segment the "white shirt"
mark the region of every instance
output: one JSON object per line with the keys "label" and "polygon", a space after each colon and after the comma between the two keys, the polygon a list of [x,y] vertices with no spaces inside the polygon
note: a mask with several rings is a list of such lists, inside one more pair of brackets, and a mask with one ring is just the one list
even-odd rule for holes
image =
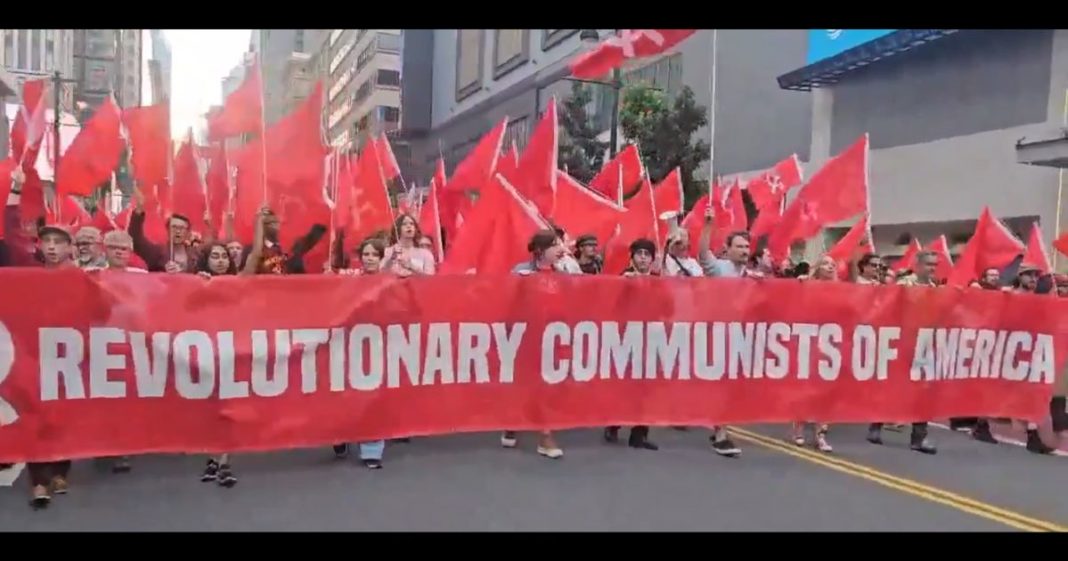
{"label": "white shirt", "polygon": [[[700,264],[695,258],[687,257],[674,258],[669,255],[665,258],[664,269],[664,276],[680,276],[703,277],[704,273]],[[689,272],[689,275],[683,275],[682,270]]]}

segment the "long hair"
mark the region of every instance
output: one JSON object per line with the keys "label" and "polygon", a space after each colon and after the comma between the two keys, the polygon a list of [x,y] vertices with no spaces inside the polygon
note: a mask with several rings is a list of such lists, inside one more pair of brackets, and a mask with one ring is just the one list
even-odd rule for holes
{"label": "long hair", "polygon": [[398,242],[400,229],[405,219],[410,219],[412,222],[415,230],[415,234],[413,238],[413,243],[417,241],[422,234],[417,219],[411,215],[403,212],[396,217],[392,230],[389,235],[390,244],[395,246]]}
{"label": "long hair", "polygon": [[197,272],[203,272],[213,276],[218,276],[218,274],[213,272],[209,266],[209,260],[211,251],[217,247],[222,249],[228,262],[227,270],[223,275],[237,275],[237,265],[231,257],[226,245],[220,241],[216,241],[206,246],[197,259],[196,268]]}
{"label": "long hair", "polygon": [[377,254],[380,260],[380,270],[381,268],[381,261],[384,257],[385,251],[385,244],[381,238],[373,237],[364,240],[357,248],[357,253],[361,268],[362,270],[362,255],[365,248],[369,246],[373,248]]}

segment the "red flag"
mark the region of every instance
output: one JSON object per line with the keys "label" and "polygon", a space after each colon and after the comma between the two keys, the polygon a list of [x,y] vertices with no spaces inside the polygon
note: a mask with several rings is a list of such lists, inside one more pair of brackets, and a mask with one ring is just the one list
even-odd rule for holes
{"label": "red flag", "polygon": [[[336,153],[333,159],[336,170],[334,201],[334,225],[337,230],[346,231],[353,221],[355,178],[357,171],[355,158],[350,158],[341,153]],[[358,243],[359,239],[353,241]]]}
{"label": "red flag", "polygon": [[1021,265],[1028,265],[1037,267],[1042,274],[1048,274],[1052,272],[1052,268],[1049,257],[1043,242],[1040,229],[1036,221],[1032,226],[1029,238]]}
{"label": "red flag", "polygon": [[707,193],[696,201],[694,205],[681,222],[682,228],[686,230],[689,238],[689,255],[692,257],[698,257],[698,252],[699,238],[705,222],[705,214],[710,204],[711,197]]}
{"label": "red flag", "polygon": [[972,281],[980,277],[987,268],[1003,268],[1013,261],[1017,256],[1024,252],[1025,247],[992,213],[988,207],[984,207],[976,225],[973,235],[964,248],[947,280],[947,285],[965,287]]}
{"label": "red flag", "polygon": [[393,209],[389,197],[388,188],[377,151],[376,143],[368,142],[359,157],[353,200],[353,217],[350,226],[354,234],[352,239],[361,240],[380,230],[391,230],[394,217]]}
{"label": "red flag", "polygon": [[377,140],[377,146],[385,180],[388,182],[401,176],[401,171],[391,146],[388,139],[383,132]]}
{"label": "red flag", "polygon": [[133,205],[127,205],[115,216],[113,220],[117,228],[123,230],[127,230],[133,209]]}
{"label": "red flag", "polygon": [[543,216],[551,216],[555,201],[557,164],[558,160],[558,131],[556,101],[553,97],[549,102],[545,115],[538,124],[520,158],[515,176],[515,189],[522,196],[533,203]]}
{"label": "red flag", "polygon": [[567,231],[574,238],[581,235],[594,234],[603,245],[614,233],[616,227],[625,217],[626,209],[583,186],[579,181],[562,171],[557,170],[557,198],[552,221]]}
{"label": "red flag", "polygon": [[948,242],[944,234],[939,236],[929,244],[928,250],[938,254],[938,267],[936,271],[936,278],[940,280],[944,280],[948,278],[952,271],[954,263],[949,248]]}
{"label": "red flag", "polygon": [[451,245],[450,250],[442,264],[440,272],[444,274],[501,274],[510,272],[514,266],[528,259],[527,243],[536,231],[547,228],[547,224],[531,205],[525,201],[502,175],[498,174],[484,188],[479,202],[465,219],[464,225]]}
{"label": "red flag", "polygon": [[219,143],[218,145],[209,149],[209,165],[205,178],[209,212],[211,223],[217,237],[222,238],[225,234],[224,222],[226,214],[230,207],[230,200],[231,194],[228,165],[225,147],[223,143]]}
{"label": "red flag", "polygon": [[126,108],[122,113],[122,119],[127,129],[132,153],[133,176],[141,185],[146,187],[155,185],[167,177],[171,157],[170,142],[169,104],[159,104],[151,106]]}
{"label": "red flag", "polygon": [[118,229],[117,225],[104,208],[98,207],[91,220],[88,225],[95,227],[100,230],[101,234]]}
{"label": "red flag", "polygon": [[510,149],[501,155],[498,161],[497,172],[505,176],[506,179],[513,180],[515,173],[518,168],[519,156],[519,152],[515,142],[513,139]]}
{"label": "red flag", "polygon": [[89,196],[95,188],[109,178],[118,165],[123,146],[120,130],[121,114],[110,95],[104,101],[90,120],[86,123],[70,146],[62,156],[58,167],[59,179],[57,194],[71,194]]}
{"label": "red flag", "polygon": [[637,194],[627,201],[627,212],[620,224],[618,234],[606,243],[605,252],[605,260],[603,270],[606,274],[621,274],[630,262],[629,245],[636,239],[645,238],[653,241],[659,249],[661,244],[659,233],[660,220],[659,220],[653,188],[646,178]]}
{"label": "red flag", "polygon": [[[758,213],[749,230],[753,240],[767,235],[772,231],[782,218],[784,210],[787,190],[781,189],[776,193],[774,202],[759,209]],[[781,255],[777,257],[785,257],[785,255]]]}
{"label": "red flag", "polygon": [[437,262],[440,263],[444,258],[444,250],[441,237],[442,225],[438,201],[438,196],[439,190],[436,179],[431,180],[426,200],[420,209],[419,220],[419,228],[422,233],[431,237],[434,243],[434,254]]}
{"label": "red flag", "polygon": [[912,240],[903,254],[894,264],[890,269],[896,272],[900,272],[913,269],[915,264],[916,258],[918,254],[922,249],[921,245],[918,239],[914,238]]}
{"label": "red flag", "polygon": [[1068,231],[1060,236],[1052,242],[1052,245],[1060,254],[1068,256]]}
{"label": "red flag", "polygon": [[23,222],[34,222],[40,217],[46,214],[43,183],[35,167],[31,167],[28,171],[23,165],[26,176],[26,180],[22,187],[22,193],[20,199],[19,213]]}
{"label": "red flag", "polygon": [[206,212],[205,189],[201,178],[191,132],[189,132],[187,141],[182,144],[175,158],[174,167],[174,181],[171,191],[172,201],[171,208],[173,213],[182,215],[189,219],[192,231],[204,232],[204,217]]}
{"label": "red flag", "polygon": [[[8,198],[13,181],[11,175],[13,171],[18,165],[17,161],[13,157],[9,157],[0,161],[0,201],[3,201],[5,205]],[[0,240],[4,240],[6,219],[0,219]]]}
{"label": "red flag", "polygon": [[[458,191],[479,190],[493,177],[497,169],[508,120],[506,116],[494,128],[484,135],[478,143],[456,167],[447,185],[439,188],[450,191]],[[501,171],[509,173],[513,172],[518,164],[517,156],[510,165],[511,169]],[[514,176],[508,175],[510,179]],[[515,146],[513,142],[513,151]]]}
{"label": "red flag", "polygon": [[264,128],[263,117],[263,94],[261,76],[258,60],[249,67],[245,78],[241,85],[225,99],[222,109],[208,118],[208,139],[214,141],[246,133],[261,133]]}
{"label": "red flag", "polygon": [[755,206],[758,210],[762,210],[766,207],[781,200],[780,192],[786,192],[796,186],[801,184],[803,175],[799,160],[796,153],[774,165],[772,169],[762,173],[752,179],[747,183],[746,187]]}
{"label": "red flag", "polygon": [[46,223],[52,225],[61,225],[68,228],[73,235],[80,227],[91,225],[93,221],[92,217],[77,200],[72,196],[68,195],[60,198],[60,208],[58,214],[53,212],[51,208],[46,209]]}
{"label": "red flag", "polygon": [[838,278],[843,280],[848,279],[851,263],[863,253],[870,252],[869,219],[865,215],[851,227],[849,231],[825,254],[837,263]]}
{"label": "red flag", "polygon": [[721,187],[719,183],[714,184],[711,191],[711,201],[714,211],[714,225],[709,245],[710,249],[714,252],[724,245],[727,237],[730,233],[748,230],[748,220],[741,192],[741,183],[737,179],[725,188]]}
{"label": "red flag", "polygon": [[46,117],[46,105],[44,95],[47,79],[24,81],[22,88],[22,103],[20,107],[10,133],[10,142],[13,157],[26,168],[34,166],[41,141],[47,128]]}
{"label": "red flag", "polygon": [[623,30],[618,34],[608,38],[591,50],[578,56],[570,62],[570,67],[573,75],[578,78],[596,79],[621,66],[629,60],[657,55],[668,50],[695,33],[696,29],[640,29],[638,30]]}
{"label": "red flag", "polygon": [[670,232],[670,227],[667,221],[659,219],[659,217],[669,212],[681,213],[683,209],[683,188],[679,173],[679,168],[675,167],[654,189],[655,204],[658,215],[658,225],[660,239],[666,240]]}
{"label": "red flag", "polygon": [[637,147],[630,143],[614,158],[604,165],[600,171],[590,182],[590,188],[614,201],[621,202],[623,195],[630,192],[635,186],[639,185],[644,174],[644,170]]}
{"label": "red flag", "polygon": [[808,239],[816,235],[824,227],[853,217],[869,210],[868,175],[868,135],[864,134],[861,138],[825,164],[802,189],[786,210],[778,226],[770,234],[768,243],[773,255],[785,255],[793,241]]}

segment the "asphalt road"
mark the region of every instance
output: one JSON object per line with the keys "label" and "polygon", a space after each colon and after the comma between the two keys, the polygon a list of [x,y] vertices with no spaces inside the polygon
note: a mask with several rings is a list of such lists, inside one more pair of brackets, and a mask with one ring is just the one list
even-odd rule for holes
{"label": "asphalt road", "polygon": [[569,431],[558,435],[567,455],[556,462],[534,454],[535,437],[522,434],[518,450],[500,449],[495,433],[417,439],[387,447],[384,470],[369,471],[353,460],[335,460],[329,448],[236,456],[233,463],[240,482],[231,490],[198,481],[204,458],[195,456],[136,457],[132,473],[118,475],[91,461],[77,462],[71,475],[71,494],[55,498],[50,509],[34,512],[28,507],[25,474],[11,487],[0,488],[0,529],[7,531],[106,530],[115,531],[187,530],[192,531],[449,531],[642,531],[975,531],[1063,530],[1068,524],[1068,472],[1064,457],[1037,457],[1016,446],[981,444],[962,434],[933,430],[940,454],[929,457],[907,450],[907,434],[886,432],[882,448],[865,442],[863,426],[835,427],[830,435],[836,451],[830,457],[783,442],[785,426],[739,428],[736,441],[744,451],[739,459],[722,458],[712,453],[705,430],[653,429],[652,437],[662,448],[658,451],[633,450],[623,445],[606,445],[595,430]]}

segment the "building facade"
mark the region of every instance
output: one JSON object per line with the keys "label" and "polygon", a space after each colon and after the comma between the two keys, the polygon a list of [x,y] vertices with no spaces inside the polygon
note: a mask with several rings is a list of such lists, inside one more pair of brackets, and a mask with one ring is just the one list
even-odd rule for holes
{"label": "building facade", "polygon": [[[20,91],[23,82],[52,75],[58,70],[64,78],[72,77],[74,69],[74,30],[51,29],[47,30],[24,30],[0,30],[3,37],[0,43],[0,60],[3,68],[12,79],[16,97]],[[73,106],[73,88],[66,86],[60,100],[63,108],[69,111]]]}
{"label": "building facade", "polygon": [[172,92],[171,85],[172,60],[171,47],[169,42],[163,34],[162,30],[155,29],[149,31],[151,50],[151,57],[149,61],[150,77],[152,87],[153,103],[165,99],[169,100]]}
{"label": "building facade", "polygon": [[262,63],[261,69],[264,91],[264,113],[268,124],[275,122],[285,114],[303,86],[303,81],[298,70],[304,57],[293,57],[294,52],[310,56],[315,52],[321,41],[324,30],[307,29],[266,29],[254,30],[250,45],[253,53],[257,53]]}
{"label": "building facade", "polygon": [[[809,94],[793,92],[813,105],[810,150],[813,165],[821,163],[867,131],[870,135],[870,182],[873,231],[878,250],[889,255],[900,254],[912,237],[925,244],[943,233],[958,252],[974,229],[975,220],[985,204],[1025,241],[1033,222],[1038,222],[1048,243],[1064,226],[1058,224],[1063,187],[1058,169],[1018,165],[1015,147],[1020,139],[1046,137],[1068,124],[1068,30],[888,30],[880,37],[779,77],[782,88],[813,91]],[[812,42],[825,41],[839,30],[812,30]],[[830,67],[850,68],[832,77]]]}
{"label": "building facade", "polygon": [[331,29],[322,49],[326,78],[324,84],[327,88],[326,119],[327,138],[330,144],[345,150],[358,149],[371,137],[397,130],[401,119],[401,30]]}
{"label": "building facade", "polygon": [[[538,116],[553,95],[562,100],[572,90],[567,63],[591,45],[580,40],[580,30],[404,30],[404,117],[401,135],[412,140],[412,171],[418,177],[428,177],[440,150],[450,171],[487,130],[506,116],[510,119],[505,141],[523,147]],[[794,152],[806,160],[810,137],[811,104],[777,88],[774,76],[804,64],[806,34],[801,30],[720,30],[715,33],[704,29],[664,55],[643,60],[639,66],[625,68],[621,78],[624,84],[643,82],[663,90],[672,97],[689,85],[698,104],[711,107],[712,48],[717,49],[715,175],[725,175],[763,169]],[[608,139],[611,107],[617,96],[612,88],[593,84],[590,116]],[[614,30],[597,30],[601,40],[610,36]],[[708,139],[708,128],[697,132],[696,137]]]}
{"label": "building facade", "polygon": [[108,95],[113,94],[120,107],[133,107],[141,105],[143,59],[142,40],[142,30],[137,29],[111,30],[93,29],[74,30],[74,77],[77,81],[75,100],[96,108]]}

